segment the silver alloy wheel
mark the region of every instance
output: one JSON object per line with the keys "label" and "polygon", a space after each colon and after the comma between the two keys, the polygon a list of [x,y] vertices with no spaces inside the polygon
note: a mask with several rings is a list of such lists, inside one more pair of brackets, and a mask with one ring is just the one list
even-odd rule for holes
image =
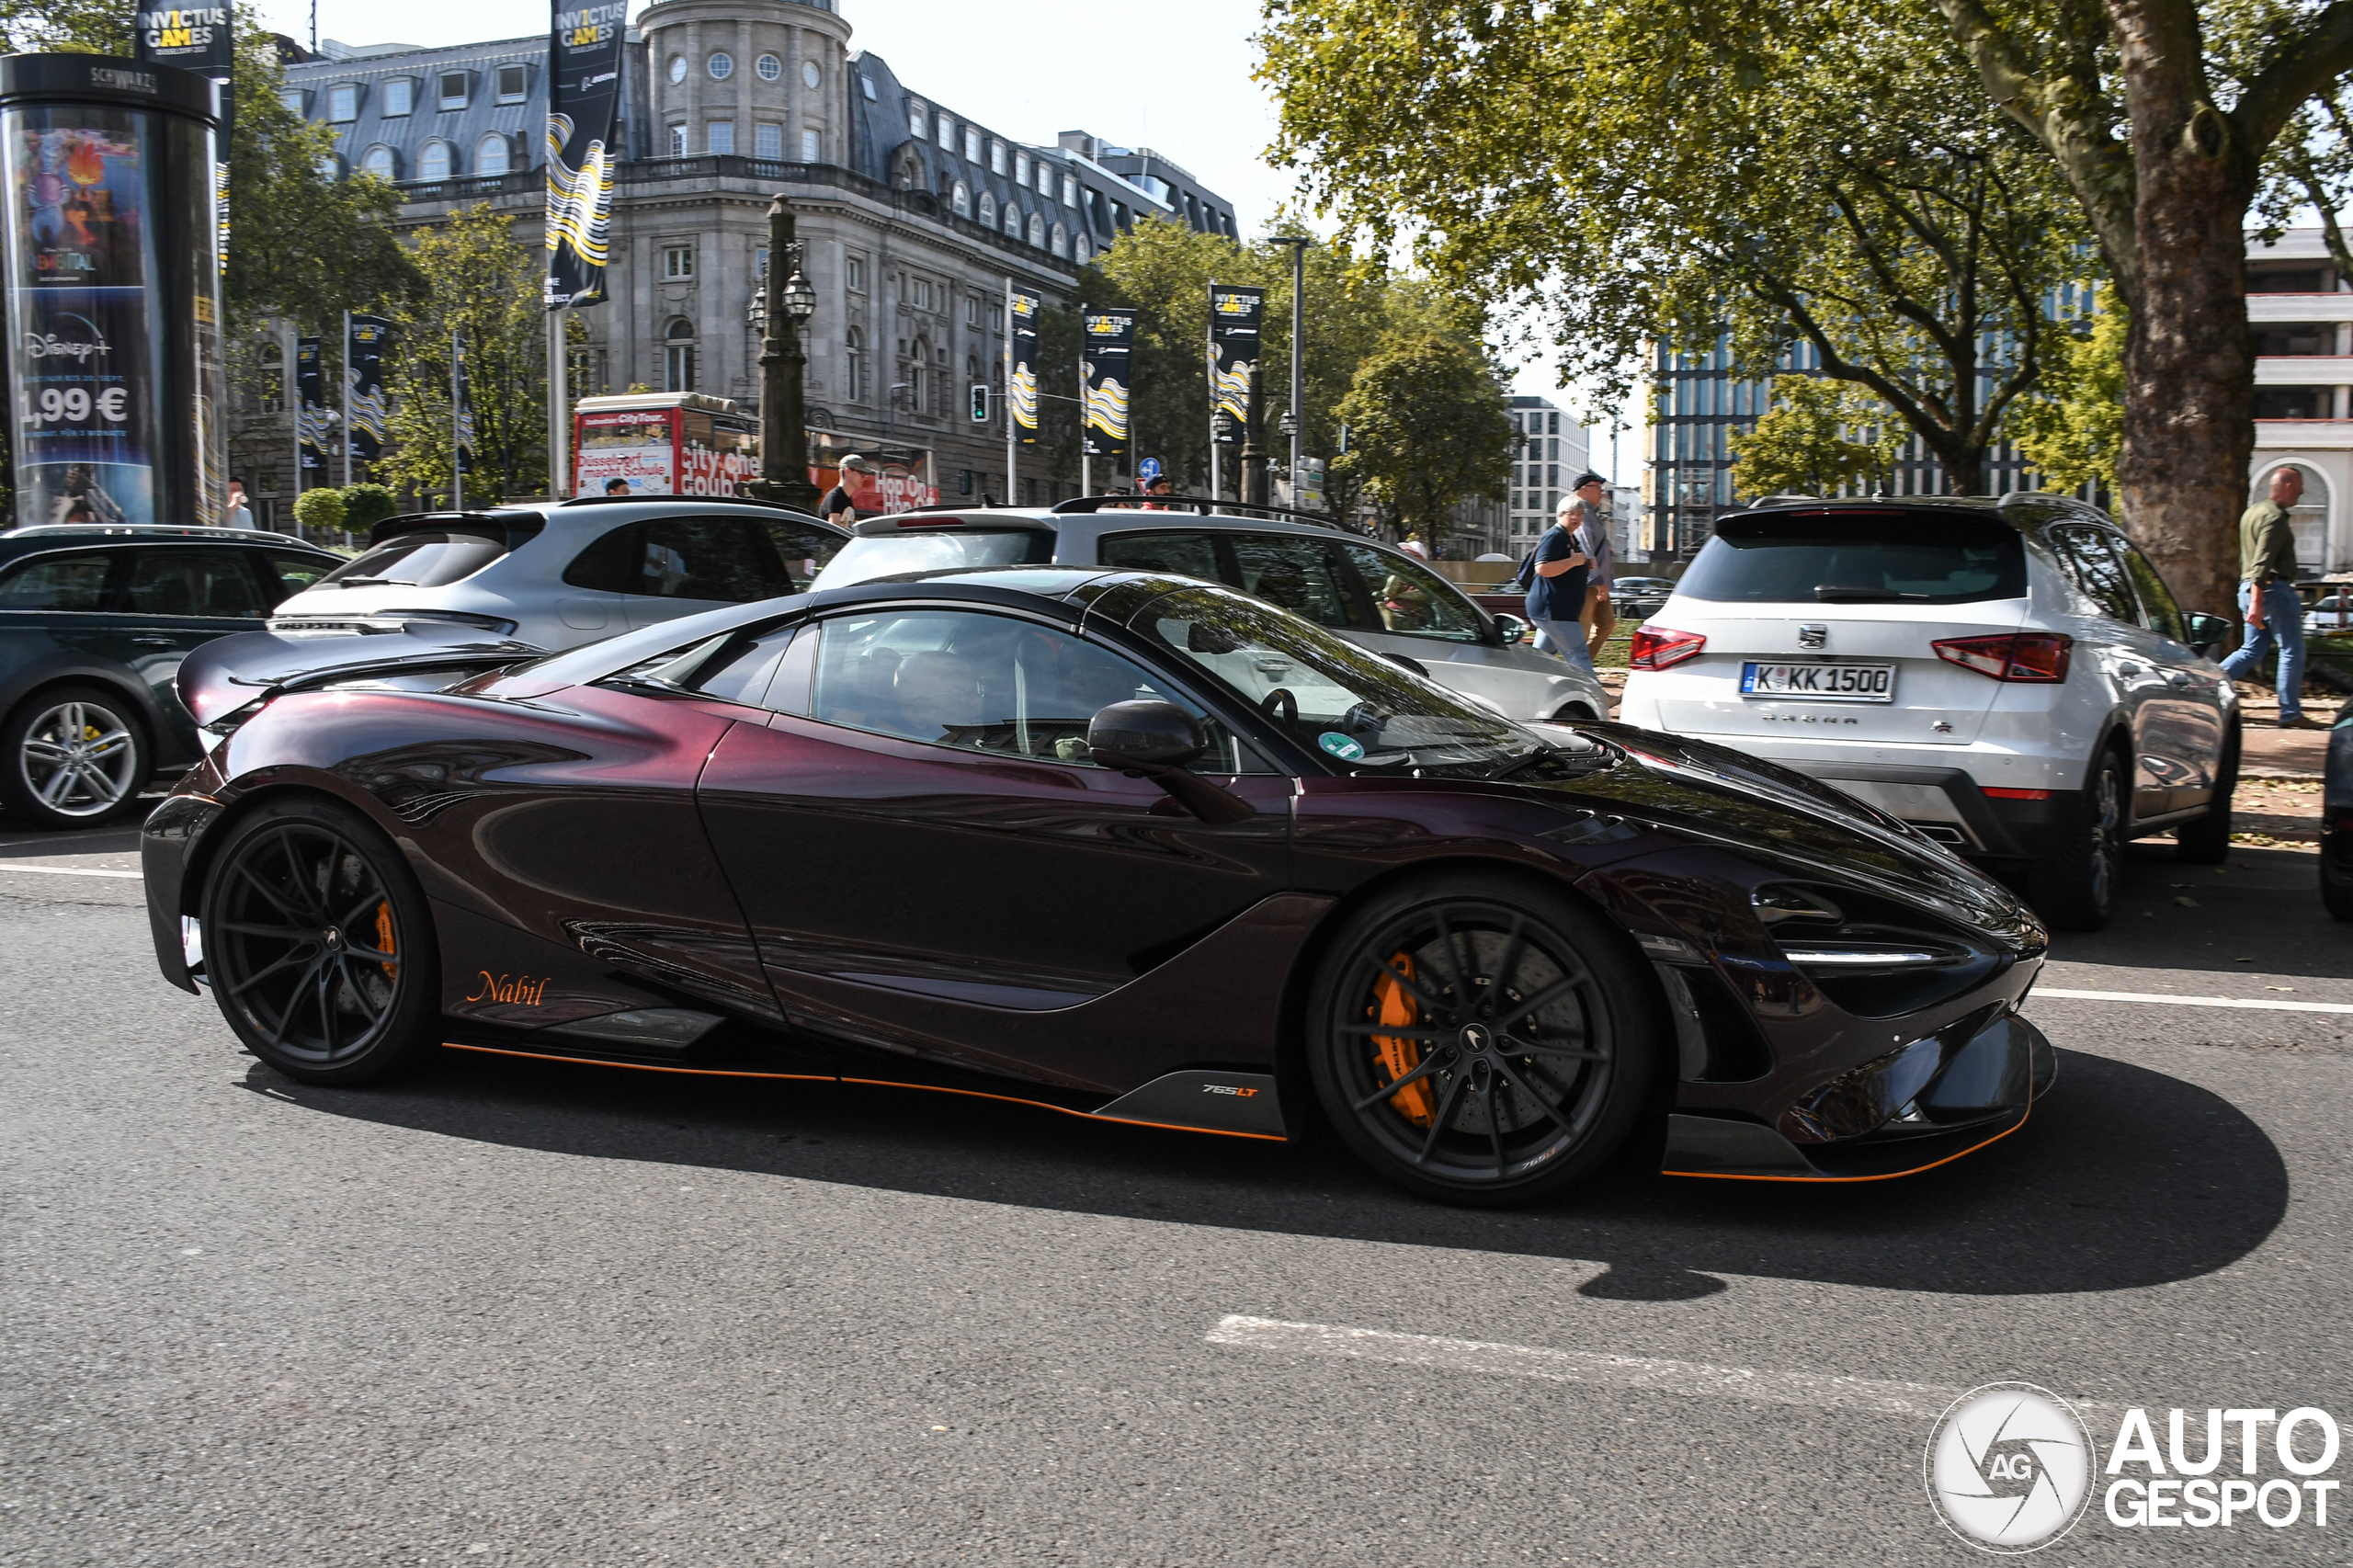
{"label": "silver alloy wheel", "polygon": [[28,794],[49,811],[68,818],[99,817],[113,810],[138,787],[139,742],[122,717],[102,704],[72,698],[36,715],[25,731],[16,765]]}
{"label": "silver alloy wheel", "polygon": [[2112,761],[2102,767],[2097,777],[2091,892],[2096,905],[2104,910],[2109,905],[2122,852],[2121,825],[2122,810],[2117,767]]}

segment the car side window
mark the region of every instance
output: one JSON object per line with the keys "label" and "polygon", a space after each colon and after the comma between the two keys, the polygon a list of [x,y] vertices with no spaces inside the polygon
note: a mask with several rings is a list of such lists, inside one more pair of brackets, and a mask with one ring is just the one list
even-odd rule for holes
{"label": "car side window", "polygon": [[0,571],[0,610],[41,610],[96,613],[108,608],[107,585],[115,553],[102,550],[39,556]]}
{"label": "car side window", "polygon": [[256,589],[240,551],[230,550],[162,550],[133,552],[126,605],[131,613],[168,617],[259,618],[263,612]]}
{"label": "car side window", "polygon": [[791,583],[791,591],[805,591],[813,576],[840,549],[844,540],[829,531],[783,519],[762,519],[762,524]]}
{"label": "car side window", "polygon": [[1091,767],[1085,735],[1093,714],[1109,704],[1140,699],[1173,701],[1202,721],[1213,742],[1196,771],[1236,772],[1234,742],[1229,732],[1139,665],[1117,653],[1057,630],[1002,616],[957,610],[896,609],[838,617],[823,623],[809,714],[821,722],[929,744]]}
{"label": "car side window", "polygon": [[266,552],[264,573],[266,582],[273,578],[278,586],[269,592],[271,608],[284,599],[307,589],[342,562],[332,559],[324,560],[308,556],[274,552]]}
{"label": "car side window", "polygon": [[641,526],[633,562],[622,592],[643,596],[741,603],[783,596],[793,590],[781,561],[760,519],[689,517],[656,520]]}
{"label": "car side window", "polygon": [[1237,574],[1231,585],[1325,627],[1347,628],[1358,619],[1351,614],[1353,595],[1340,575],[1337,563],[1318,540],[1236,532],[1227,536]]}
{"label": "car side window", "polygon": [[2128,624],[2140,624],[2139,608],[2125,569],[2101,531],[2083,526],[2050,528],[2046,537],[2071,582],[2096,603],[2103,614]]}
{"label": "car side window", "polygon": [[2130,540],[2111,540],[2111,545],[2122,561],[2141,605],[2146,625],[2177,642],[2187,645],[2188,633],[2178,605],[2153,563]]}
{"label": "car side window", "polygon": [[1145,530],[1103,535],[1097,551],[1100,564],[1127,569],[1165,573],[1213,582],[1224,581],[1212,536],[1201,531]]}
{"label": "car side window", "polygon": [[585,547],[564,569],[560,581],[568,585],[588,590],[619,593],[631,591],[629,585],[637,562],[640,525],[630,524],[611,529]]}
{"label": "car side window", "polygon": [[1351,541],[1340,545],[1358,573],[1370,595],[1383,628],[1389,631],[1456,642],[1479,642],[1484,630],[1475,610],[1461,594],[1437,574],[1413,561]]}

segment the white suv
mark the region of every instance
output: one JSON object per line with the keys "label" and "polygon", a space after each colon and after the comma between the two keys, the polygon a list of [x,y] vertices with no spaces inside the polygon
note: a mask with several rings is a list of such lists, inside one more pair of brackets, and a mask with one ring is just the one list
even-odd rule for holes
{"label": "white suv", "polygon": [[1635,634],[1620,717],[1626,722],[1722,743],[1817,777],[1895,815],[1963,856],[2021,873],[2043,917],[2068,929],[2097,929],[2110,915],[2125,840],[2172,829],[2184,859],[2214,864],[2227,855],[2241,723],[2234,689],[2207,655],[2229,630],[2216,616],[2182,613],[2154,567],[2100,511],[2058,495],[2016,493],[1998,501],[1925,497],[1768,504],[1722,518],[1666,602]]}

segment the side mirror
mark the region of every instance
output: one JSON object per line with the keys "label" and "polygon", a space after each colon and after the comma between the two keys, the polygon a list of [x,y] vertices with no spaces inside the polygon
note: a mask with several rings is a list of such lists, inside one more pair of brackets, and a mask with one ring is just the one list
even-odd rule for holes
{"label": "side mirror", "polygon": [[1097,711],[1090,721],[1087,733],[1088,748],[1097,765],[1138,771],[1186,766],[1207,750],[1207,739],[1195,718],[1172,703],[1146,699],[1114,703]]}
{"label": "side mirror", "polygon": [[2222,646],[2229,638],[2232,624],[2227,619],[2204,612],[2189,611],[2185,614],[2186,628],[2190,647],[2200,655],[2211,656],[2214,650]]}
{"label": "side mirror", "polygon": [[1111,704],[1097,711],[1090,721],[1086,736],[1089,758],[1098,766],[1153,779],[1177,804],[1204,823],[1229,825],[1256,816],[1256,809],[1224,788],[1186,770],[1186,766],[1208,751],[1208,740],[1199,722],[1180,708],[1165,701],[1143,699]]}
{"label": "side mirror", "polygon": [[1507,613],[1497,613],[1494,617],[1501,640],[1506,645],[1520,643],[1527,639],[1529,632],[1529,623],[1520,618]]}

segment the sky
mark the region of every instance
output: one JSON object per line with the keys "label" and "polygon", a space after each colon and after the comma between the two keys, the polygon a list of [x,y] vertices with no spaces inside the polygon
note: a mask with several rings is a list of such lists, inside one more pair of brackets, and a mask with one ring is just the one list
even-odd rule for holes
{"label": "sky", "polygon": [[[1152,146],[1233,203],[1244,232],[1256,232],[1295,199],[1291,175],[1265,162],[1277,128],[1273,97],[1250,76],[1257,56],[1251,40],[1260,24],[1257,0],[836,0],[853,28],[851,46],[882,55],[907,86],[1006,134],[1049,145],[1062,130],[1085,129],[1118,144]],[[316,0],[317,35],[353,45],[395,42],[436,46],[542,33],[550,23],[546,0],[407,0],[396,8],[374,0]],[[302,0],[260,0],[260,13],[274,28],[307,44],[312,31],[312,7]],[[1521,367],[1513,392],[1554,395],[1552,367],[1541,362]],[[1619,472],[1630,483],[1639,472],[1637,437],[1627,436]],[[1597,463],[1608,454],[1608,437],[1597,429],[1593,445]]]}

